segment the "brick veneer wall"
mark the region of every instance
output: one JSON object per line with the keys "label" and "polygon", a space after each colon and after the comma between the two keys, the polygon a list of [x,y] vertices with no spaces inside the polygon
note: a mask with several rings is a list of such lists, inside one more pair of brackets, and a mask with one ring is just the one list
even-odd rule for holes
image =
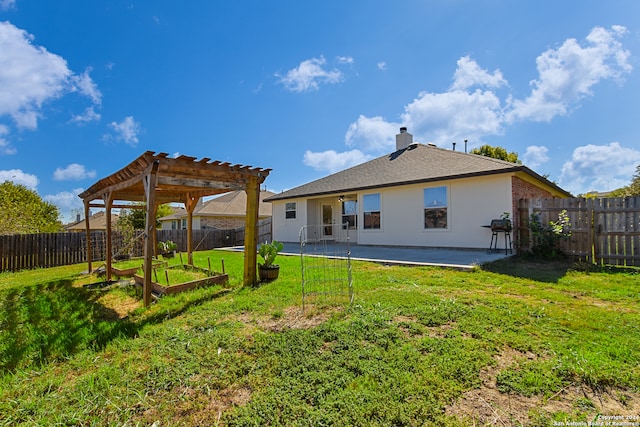
{"label": "brick veneer wall", "polygon": [[233,229],[243,227],[245,224],[245,219],[242,217],[201,217],[200,222],[200,228],[213,228],[226,230],[227,229]]}
{"label": "brick veneer wall", "polygon": [[[232,229],[241,228],[245,226],[245,217],[227,217],[220,216],[216,217],[200,217],[200,228],[213,228],[225,230]],[[259,217],[259,221],[265,219],[265,217]]]}
{"label": "brick veneer wall", "polygon": [[[518,203],[520,199],[543,198],[550,198],[554,196],[551,193],[536,186],[513,175],[512,180],[512,205],[513,219],[512,219],[514,230],[517,230],[520,224],[520,221],[518,209]],[[513,233],[514,243],[514,247],[518,248],[517,233]]]}

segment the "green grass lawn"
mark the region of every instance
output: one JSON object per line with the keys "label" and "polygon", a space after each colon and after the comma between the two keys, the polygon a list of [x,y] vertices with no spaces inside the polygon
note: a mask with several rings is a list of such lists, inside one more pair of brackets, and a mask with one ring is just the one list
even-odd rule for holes
{"label": "green grass lawn", "polygon": [[562,422],[594,421],[600,415],[640,416],[640,272],[636,269],[581,269],[566,263],[504,260],[468,272],[424,267],[403,267],[353,261],[355,301],[350,306],[341,299],[318,299],[301,311],[301,271],[299,257],[279,256],[280,278],[256,287],[242,287],[243,254],[219,251],[196,252],[195,266],[219,270],[223,259],[230,284],[203,288],[163,298],[146,310],[140,305],[140,290],[123,282],[103,283],[103,278],[82,274],[85,265],[0,274],[0,425],[185,425],[360,426],[557,425]]}

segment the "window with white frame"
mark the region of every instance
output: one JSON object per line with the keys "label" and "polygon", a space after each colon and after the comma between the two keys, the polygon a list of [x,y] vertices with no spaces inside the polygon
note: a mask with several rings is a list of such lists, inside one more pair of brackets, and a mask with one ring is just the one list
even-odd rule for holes
{"label": "window with white frame", "polygon": [[442,187],[424,188],[424,229],[448,229],[448,208],[447,187],[441,186]]}
{"label": "window with white frame", "polygon": [[381,229],[381,211],[380,196],[379,192],[374,194],[367,194],[363,196],[363,223],[364,221],[363,229]]}
{"label": "window with white frame", "polygon": [[285,218],[288,219],[295,219],[296,217],[296,210],[297,206],[296,202],[287,202],[285,206]]}

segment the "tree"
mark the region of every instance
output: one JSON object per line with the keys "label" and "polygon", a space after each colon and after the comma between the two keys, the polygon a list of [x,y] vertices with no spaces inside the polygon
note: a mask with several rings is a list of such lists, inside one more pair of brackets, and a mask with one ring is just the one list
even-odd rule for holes
{"label": "tree", "polygon": [[632,183],[629,186],[629,196],[640,196],[640,164],[638,164],[636,168],[636,172],[632,179]]}
{"label": "tree", "polygon": [[475,154],[507,161],[512,163],[521,164],[521,159],[520,161],[516,152],[509,152],[504,148],[497,146],[493,146],[486,144],[478,148],[475,148],[470,151],[471,154]]}
{"label": "tree", "polygon": [[62,224],[59,218],[59,211],[58,207],[49,202],[44,202],[37,193],[20,184],[16,184],[10,181],[5,181],[0,186],[0,234],[27,234],[49,232],[58,232],[62,230]]}
{"label": "tree", "polygon": [[[136,203],[137,206],[142,206],[139,208],[123,209],[118,220],[118,225],[121,227],[136,230],[141,230],[145,229],[146,221],[146,204],[142,203]],[[158,207],[156,214],[156,228],[160,228],[161,224],[158,220],[160,218],[174,213],[169,204],[163,204]]]}
{"label": "tree", "polygon": [[640,164],[638,164],[636,168],[636,172],[632,178],[632,182],[627,186],[615,190],[610,193],[610,197],[621,197],[640,196]]}

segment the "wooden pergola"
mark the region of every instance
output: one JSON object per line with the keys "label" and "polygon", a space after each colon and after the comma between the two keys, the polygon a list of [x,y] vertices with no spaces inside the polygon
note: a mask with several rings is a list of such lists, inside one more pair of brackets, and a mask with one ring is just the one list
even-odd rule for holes
{"label": "wooden pergola", "polygon": [[236,190],[244,190],[247,195],[246,220],[244,247],[244,284],[255,284],[257,280],[257,254],[256,249],[258,242],[257,227],[260,187],[272,169],[262,169],[203,158],[199,160],[183,155],[177,158],[170,158],[167,153],[157,153],[147,151],[121,170],[98,181],[79,195],[84,204],[87,239],[87,249],[88,271],[92,272],[91,261],[92,257],[89,224],[89,208],[104,208],[106,213],[107,235],[106,267],[107,281],[111,280],[112,255],[111,232],[111,209],[116,208],[130,208],[131,204],[124,204],[120,202],[146,202],[146,218],[144,254],[144,303],[147,307],[151,301],[151,283],[152,261],[155,251],[156,222],[155,218],[158,205],[169,203],[184,203],[187,213],[187,229],[188,263],[193,265],[192,248],[192,213],[202,197],[225,193]]}

